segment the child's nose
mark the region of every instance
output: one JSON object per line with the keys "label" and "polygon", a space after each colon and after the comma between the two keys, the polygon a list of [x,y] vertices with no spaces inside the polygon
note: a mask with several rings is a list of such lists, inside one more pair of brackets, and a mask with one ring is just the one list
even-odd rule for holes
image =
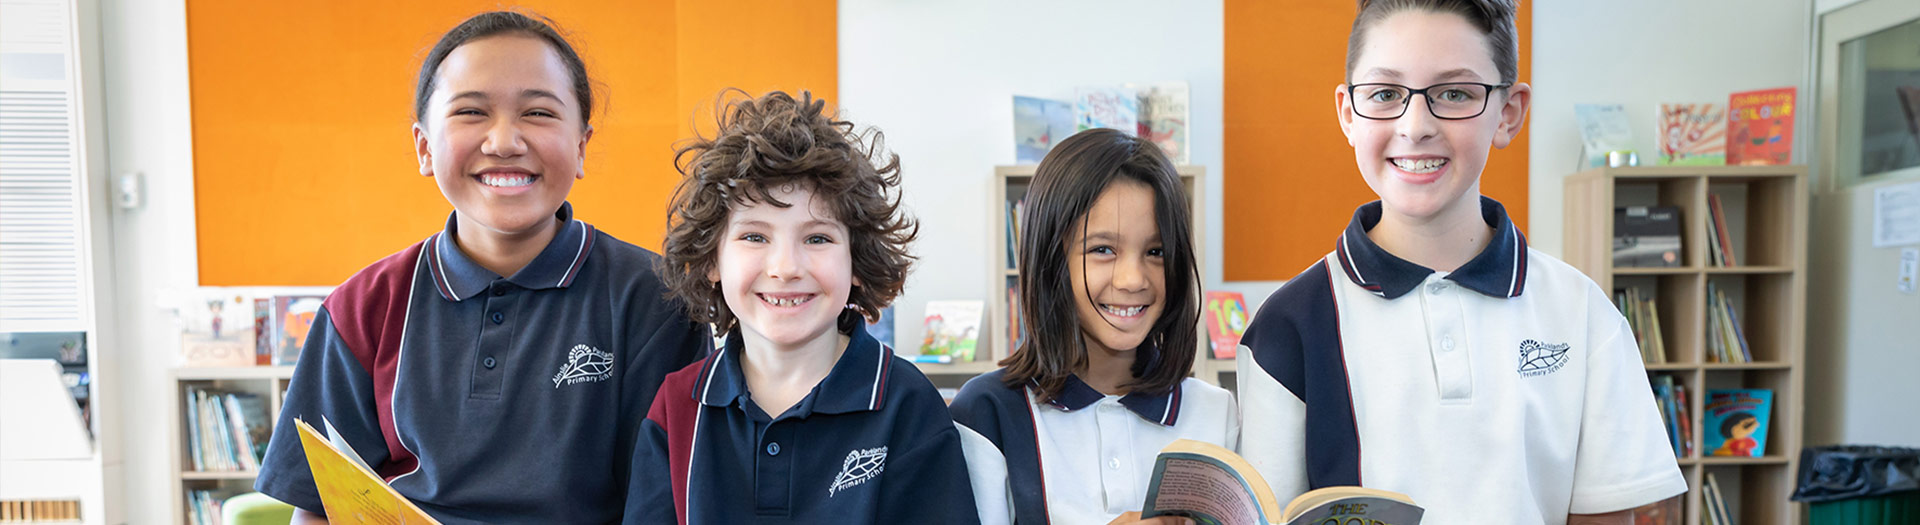
{"label": "child's nose", "polygon": [[1438,119],[1434,117],[1427,96],[1422,94],[1412,97],[1408,102],[1408,106],[1400,118],[1395,121],[1395,133],[1416,143],[1437,134],[1438,126]]}
{"label": "child's nose", "polygon": [[790,243],[779,243],[776,248],[770,251],[766,265],[766,272],[768,276],[777,280],[793,280],[799,278],[800,268],[800,260],[803,256],[799,251],[800,246]]}
{"label": "child's nose", "polygon": [[1128,257],[1120,260],[1116,265],[1112,280],[1112,286],[1123,291],[1139,291],[1144,290],[1148,287],[1147,266],[1144,261],[1139,258]]}
{"label": "child's nose", "polygon": [[517,126],[510,120],[502,120],[494,123],[489,129],[485,140],[482,145],[482,153],[487,155],[501,157],[511,157],[524,154],[527,148],[524,139]]}

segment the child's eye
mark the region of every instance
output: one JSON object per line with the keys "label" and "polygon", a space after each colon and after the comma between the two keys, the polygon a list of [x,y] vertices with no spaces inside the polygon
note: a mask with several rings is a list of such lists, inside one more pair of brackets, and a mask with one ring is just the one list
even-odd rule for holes
{"label": "child's eye", "polygon": [[1440,98],[1446,102],[1468,102],[1473,100],[1473,95],[1462,89],[1449,89],[1444,91],[1440,94]]}
{"label": "child's eye", "polygon": [[1110,255],[1114,254],[1114,250],[1108,246],[1094,246],[1089,249],[1087,253],[1096,254]]}
{"label": "child's eye", "polygon": [[527,112],[527,115],[548,118],[556,118],[556,115],[552,112],[542,109],[537,109]]}
{"label": "child's eye", "polygon": [[767,242],[765,237],[763,235],[756,233],[748,233],[740,236],[739,239],[744,241],[758,243],[762,243]]}
{"label": "child's eye", "polygon": [[477,109],[469,108],[463,108],[455,111],[453,115],[460,116],[470,115],[479,116],[484,116],[484,112]]}
{"label": "child's eye", "polygon": [[1393,102],[1399,100],[1400,96],[1396,90],[1388,89],[1380,89],[1369,94],[1367,99],[1376,102]]}
{"label": "child's eye", "polygon": [[1165,250],[1162,248],[1151,248],[1147,251],[1147,255],[1151,257],[1165,257]]}
{"label": "child's eye", "polygon": [[829,236],[816,234],[808,237],[807,236],[806,243],[811,244],[832,244],[833,240]]}

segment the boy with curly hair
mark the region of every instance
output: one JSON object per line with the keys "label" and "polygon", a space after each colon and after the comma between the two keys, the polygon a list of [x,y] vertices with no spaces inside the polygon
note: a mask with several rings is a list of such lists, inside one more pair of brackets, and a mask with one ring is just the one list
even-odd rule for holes
{"label": "boy with curly hair", "polygon": [[906,247],[917,235],[917,224],[898,208],[899,157],[884,152],[880,132],[855,133],[854,125],[825,112],[825,101],[775,91],[755,99],[737,99],[723,106],[714,139],[697,138],[679,148],[675,163],[684,177],[674,196],[660,269],[663,280],[696,321],[709,322],[727,334],[725,345],[709,357],[667,377],[644,422],[633,458],[633,479],[626,508],[625,523],[755,523],[765,521],[864,523],[973,523],[977,517],[958,434],[936,389],[918,370],[866,333],[862,318],[872,319],[901,292],[912,258]]}

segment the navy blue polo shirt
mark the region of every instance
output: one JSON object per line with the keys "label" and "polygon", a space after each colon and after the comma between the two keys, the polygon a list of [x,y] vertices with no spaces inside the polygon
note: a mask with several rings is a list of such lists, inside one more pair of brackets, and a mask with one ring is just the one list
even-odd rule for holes
{"label": "navy blue polo shirt", "polygon": [[1391,254],[1367,237],[1384,213],[1379,201],[1360,207],[1328,256],[1282,286],[1261,306],[1241,341],[1238,382],[1245,436],[1239,453],[1261,473],[1279,500],[1286,501],[1310,489],[1339,485],[1362,485],[1406,494],[1426,508],[1426,521],[1437,523],[1513,524],[1564,523],[1569,514],[1601,514],[1653,503],[1687,490],[1669,446],[1630,330],[1606,292],[1570,265],[1530,248],[1497,201],[1481,198],[1482,217],[1492,236],[1483,251],[1453,271],[1432,270]]}
{"label": "navy blue polo shirt", "polygon": [[456,221],[450,216],[444,231],[368,267],[341,284],[325,299],[304,347],[255,486],[256,490],[315,513],[323,511],[293,420],[298,418],[318,427],[324,417],[380,476],[431,515],[445,523],[603,523],[618,520],[628,484],[629,459],[644,411],[666,375],[704,356],[710,346],[705,327],[687,320],[682,303],[663,299],[664,289],[652,269],[657,256],[573,219],[570,205],[562,205],[555,216],[565,223],[534,261],[510,277],[499,277],[463,254],[455,244]]}
{"label": "navy blue polo shirt", "polygon": [[625,522],[629,524],[870,523],[978,523],[958,433],[938,391],[918,370],[867,334],[861,323],[851,323],[849,345],[824,379],[807,396],[783,414],[771,418],[753,402],[739,361],[744,345],[737,329],[730,333],[723,351],[668,377],[641,428]]}

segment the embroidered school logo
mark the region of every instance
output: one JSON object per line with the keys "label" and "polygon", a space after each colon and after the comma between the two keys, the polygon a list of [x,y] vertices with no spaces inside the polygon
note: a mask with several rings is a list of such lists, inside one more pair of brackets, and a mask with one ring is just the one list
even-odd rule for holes
{"label": "embroidered school logo", "polygon": [[1522,342],[1519,347],[1519,362],[1518,373],[1524,377],[1531,377],[1549,374],[1557,371],[1564,366],[1568,358],[1569,344],[1563,343],[1556,344],[1544,343],[1529,339]]}
{"label": "embroidered school logo", "polygon": [[884,470],[888,447],[879,447],[850,451],[844,461],[842,470],[835,478],[829,489],[829,497],[835,496],[839,491],[863,484],[875,478]]}
{"label": "embroidered school logo", "polygon": [[568,359],[552,379],[557,390],[563,383],[569,385],[587,382],[597,382],[606,380],[611,377],[614,364],[614,355],[583,344],[573,347],[568,353]]}

